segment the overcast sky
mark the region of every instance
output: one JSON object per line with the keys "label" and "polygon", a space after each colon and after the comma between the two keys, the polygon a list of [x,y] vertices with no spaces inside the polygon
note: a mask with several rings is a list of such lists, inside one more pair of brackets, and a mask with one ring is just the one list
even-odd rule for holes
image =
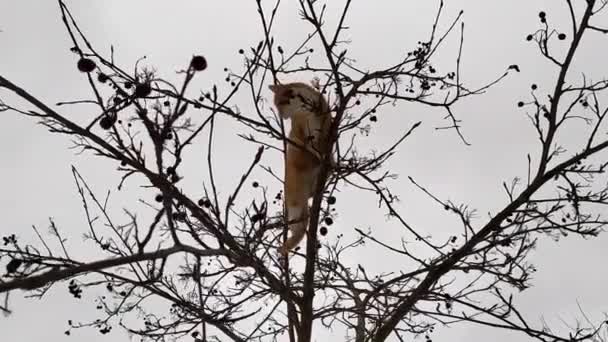
{"label": "overcast sky", "polygon": [[[369,138],[360,140],[363,151],[386,145],[420,119],[424,124],[401,148],[389,166],[402,177],[391,184],[402,200],[399,206],[410,223],[433,235],[446,236],[461,232],[457,220],[445,214],[406,181],[409,175],[441,197],[479,209],[480,222],[507,202],[501,183],[526,174],[526,153],[538,154],[537,137],[524,112],[514,104],[528,95],[530,84],[537,83],[541,91],[551,92],[557,69],[541,58],[524,36],[538,28],[538,11],[543,10],[565,31],[569,26],[566,6],[562,0],[491,1],[483,0],[446,0],[442,29],[463,9],[465,26],[462,79],[473,88],[503,73],[509,64],[518,64],[523,72],[512,75],[484,95],[465,100],[456,107],[456,113],[463,121],[463,132],[472,145],[465,146],[452,131],[438,131],[434,128],[445,124],[442,112],[414,105],[386,106]],[[237,49],[255,46],[261,33],[253,1],[155,0],[67,1],[83,30],[99,51],[107,54],[113,44],[117,63],[130,71],[139,57],[147,56],[145,63],[155,67],[160,76],[177,80],[175,71],[184,68],[193,54],[205,54],[210,68],[195,85],[204,90],[216,81],[224,88],[224,66],[239,71],[243,63]],[[116,164],[86,155],[76,156],[67,137],[52,135],[30,118],[3,111],[0,141],[0,185],[5,195],[0,197],[0,235],[15,232],[25,240],[32,239],[31,224],[44,229],[52,216],[71,239],[69,243],[75,255],[84,260],[92,256],[80,238],[86,223],[69,168],[74,164],[99,193],[116,188]],[[92,97],[84,76],[75,69],[76,60],[54,0],[0,0],[0,73],[48,103]],[[543,237],[530,259],[538,268],[532,287],[515,298],[520,310],[535,324],[543,319],[559,328],[579,317],[578,302],[590,318],[600,319],[608,309],[605,287],[608,276],[605,270],[608,236],[604,235],[586,242],[576,236],[556,242]],[[394,62],[428,36],[439,1],[372,0],[354,1],[348,20],[349,51],[363,69],[380,68]],[[128,341],[126,334],[117,327],[106,337],[93,330],[74,331],[71,337],[63,335],[68,319],[79,317],[95,318],[94,294],[89,292],[81,302],[72,298],[62,283],[41,301],[22,298],[21,292],[12,293],[12,316],[0,319],[0,339],[8,341]],[[382,212],[374,213],[375,200],[366,202],[344,194],[339,204],[339,216],[327,239],[354,227],[372,228],[379,238],[398,238],[401,234],[394,224],[386,221]],[[234,185],[255,149],[239,139],[232,123],[224,121],[216,150],[219,184]],[[526,341],[528,336],[469,325],[440,328],[437,337],[452,341]],[[310,28],[298,19],[296,1],[284,1],[274,35],[287,50],[298,44]],[[595,33],[585,38],[573,75],[584,71],[598,81],[602,76],[607,41]],[[116,208],[134,206],[140,190],[135,184],[116,196]],[[458,40],[457,34],[448,41],[439,61],[445,70],[452,67]],[[343,1],[332,1],[327,11],[332,23]],[[202,153],[191,153],[202,158],[189,164],[191,174],[203,169]],[[63,113],[86,116],[86,107],[72,107]],[[353,264],[371,257],[365,253],[351,256]],[[403,265],[397,260],[383,263],[386,268],[398,268]],[[279,158],[270,158],[266,163],[280,170]]]}

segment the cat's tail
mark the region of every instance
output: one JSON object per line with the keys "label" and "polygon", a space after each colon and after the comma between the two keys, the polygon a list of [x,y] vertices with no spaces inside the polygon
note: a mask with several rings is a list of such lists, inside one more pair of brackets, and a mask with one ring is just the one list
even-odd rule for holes
{"label": "cat's tail", "polygon": [[279,250],[281,255],[285,256],[300,243],[306,234],[306,229],[308,225],[309,215],[308,201],[306,200],[294,206],[287,206],[287,217],[289,222],[294,222],[289,224],[289,228],[290,236],[285,241]]}

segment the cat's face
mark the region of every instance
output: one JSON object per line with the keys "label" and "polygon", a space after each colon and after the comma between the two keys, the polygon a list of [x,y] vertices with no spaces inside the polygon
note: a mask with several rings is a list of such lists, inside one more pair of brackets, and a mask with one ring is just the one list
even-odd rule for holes
{"label": "cat's face", "polygon": [[322,101],[321,94],[313,88],[303,83],[291,83],[285,84],[270,85],[269,88],[274,94],[274,103],[279,113],[285,120],[295,115],[313,112],[318,112],[320,108],[319,101]]}

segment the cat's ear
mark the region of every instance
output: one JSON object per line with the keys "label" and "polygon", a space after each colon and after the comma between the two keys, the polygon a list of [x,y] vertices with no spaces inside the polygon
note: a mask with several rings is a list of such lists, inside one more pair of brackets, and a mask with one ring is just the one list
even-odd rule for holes
{"label": "cat's ear", "polygon": [[277,93],[280,88],[280,85],[275,85],[271,84],[270,86],[269,84],[269,88],[273,93]]}

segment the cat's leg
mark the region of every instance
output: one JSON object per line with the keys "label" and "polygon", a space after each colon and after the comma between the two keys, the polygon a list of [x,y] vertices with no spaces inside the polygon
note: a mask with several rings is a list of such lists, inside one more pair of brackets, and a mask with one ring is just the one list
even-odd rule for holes
{"label": "cat's leg", "polygon": [[287,219],[289,223],[289,229],[290,235],[280,249],[280,253],[285,256],[294,248],[299,244],[306,234],[306,229],[308,225],[309,214],[308,201],[310,195],[310,191],[313,179],[310,168],[306,168],[298,167],[298,163],[294,163],[292,158],[287,158],[288,162],[286,166],[285,179],[285,203],[287,214]]}

